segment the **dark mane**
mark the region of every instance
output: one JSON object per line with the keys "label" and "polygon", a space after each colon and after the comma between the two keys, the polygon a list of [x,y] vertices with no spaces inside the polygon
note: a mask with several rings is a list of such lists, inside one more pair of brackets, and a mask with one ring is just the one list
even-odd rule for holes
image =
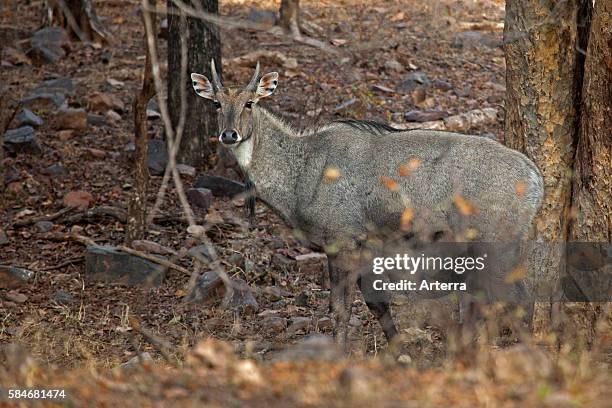
{"label": "dark mane", "polygon": [[356,129],[364,131],[375,132],[379,133],[392,132],[402,132],[403,130],[395,128],[387,124],[375,121],[369,120],[343,119],[339,120],[333,122],[338,123],[345,124]]}

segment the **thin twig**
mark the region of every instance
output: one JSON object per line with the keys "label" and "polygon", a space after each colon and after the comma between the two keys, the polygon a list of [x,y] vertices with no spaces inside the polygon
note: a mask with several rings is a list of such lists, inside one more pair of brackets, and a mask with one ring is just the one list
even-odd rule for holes
{"label": "thin twig", "polygon": [[191,276],[192,272],[188,270],[165,259],[159,258],[141,251],[140,251],[122,245],[117,247],[117,249],[135,256],[141,257],[142,258],[153,262],[163,266],[169,268],[179,271],[186,274],[186,275]]}
{"label": "thin twig", "polygon": [[168,351],[175,352],[175,347],[169,341],[162,338],[150,332],[150,331],[143,327],[141,323],[137,319],[133,317],[129,317],[129,322],[131,327],[139,333],[154,346],[158,349],[164,358],[168,363],[174,363],[169,354]]}
{"label": "thin twig", "polygon": [[54,213],[30,218],[16,221],[12,224],[15,226],[25,226],[33,224],[42,221],[51,221],[55,220],[72,211],[76,208],[74,207],[66,207]]}

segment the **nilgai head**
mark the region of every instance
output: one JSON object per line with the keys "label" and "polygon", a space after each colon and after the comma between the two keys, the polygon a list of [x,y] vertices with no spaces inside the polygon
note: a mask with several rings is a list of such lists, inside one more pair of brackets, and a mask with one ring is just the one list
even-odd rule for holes
{"label": "nilgai head", "polygon": [[259,62],[251,80],[245,88],[229,87],[223,87],[216,71],[214,60],[211,60],[212,83],[203,74],[191,73],[192,84],[195,91],[199,96],[213,101],[219,114],[219,141],[230,148],[235,148],[242,142],[251,137],[253,129],[253,121],[252,108],[259,100],[272,94],[278,85],[278,72],[271,72],[259,78]]}

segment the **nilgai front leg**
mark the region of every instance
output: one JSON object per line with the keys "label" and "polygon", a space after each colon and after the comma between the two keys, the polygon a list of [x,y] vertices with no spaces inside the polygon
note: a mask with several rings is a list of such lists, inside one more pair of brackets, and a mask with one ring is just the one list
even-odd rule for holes
{"label": "nilgai front leg", "polygon": [[329,262],[330,284],[330,302],[332,315],[335,324],[334,335],[337,345],[348,352],[348,329],[352,308],[352,304],[355,296],[356,274],[343,269],[338,259],[334,257],[330,257]]}

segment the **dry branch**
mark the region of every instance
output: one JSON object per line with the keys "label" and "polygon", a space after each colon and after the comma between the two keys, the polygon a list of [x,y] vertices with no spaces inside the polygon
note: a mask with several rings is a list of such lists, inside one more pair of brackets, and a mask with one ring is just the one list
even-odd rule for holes
{"label": "dry branch", "polygon": [[191,277],[192,272],[188,270],[165,259],[159,258],[141,251],[136,250],[125,246],[118,246],[117,249],[135,256],[145,259],[163,266],[169,268],[179,271]]}

